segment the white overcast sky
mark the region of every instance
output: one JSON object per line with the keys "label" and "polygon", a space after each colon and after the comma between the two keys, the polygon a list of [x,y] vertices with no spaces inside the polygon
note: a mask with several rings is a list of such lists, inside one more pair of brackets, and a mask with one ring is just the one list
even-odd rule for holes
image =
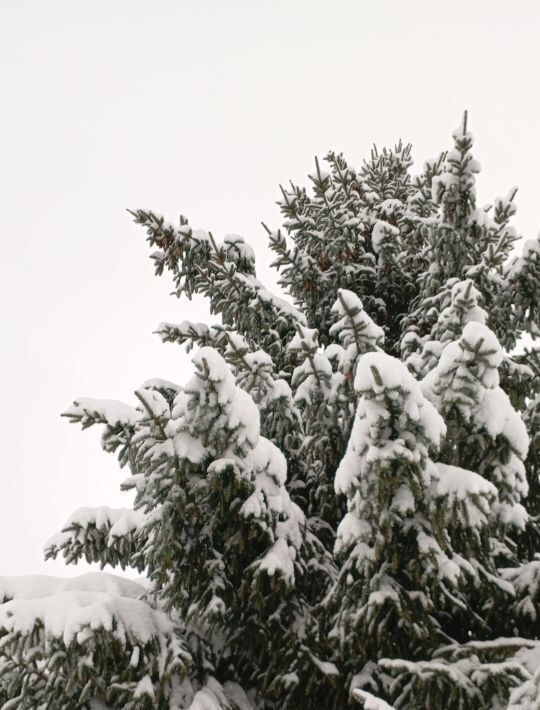
{"label": "white overcast sky", "polygon": [[418,163],[451,145],[450,135],[466,107],[483,171],[478,181],[481,205],[518,184],[516,227],[529,237],[539,230],[539,170],[540,4],[534,0],[488,1],[232,0],[163,1],[1,0],[0,5],[0,199],[2,335],[0,349],[0,574],[75,573],[60,563],[43,563],[41,547],[75,508],[86,505],[123,505],[118,483],[126,476],[100,448],[98,431],[82,432],[58,416],[78,395],[126,399],[143,380],[159,376],[183,383],[190,374],[189,360],[174,345],[162,345],[152,331],[160,320],[201,319],[203,307],[170,297],[171,280],[154,278],[142,230],[131,223],[126,207],[151,207],[174,220],[184,212],[195,226],[209,228],[218,236],[233,232],[246,236],[257,250],[263,279],[270,281],[262,220],[277,227],[278,184],[292,178],[300,182],[312,168],[314,155],[333,149],[344,151],[353,165],[359,165],[374,141],[381,146],[402,139],[412,142]]}

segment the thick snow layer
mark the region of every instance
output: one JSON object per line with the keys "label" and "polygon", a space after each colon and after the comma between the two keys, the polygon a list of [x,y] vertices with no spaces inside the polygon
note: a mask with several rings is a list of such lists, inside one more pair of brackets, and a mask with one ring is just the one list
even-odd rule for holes
{"label": "thick snow layer", "polygon": [[301,326],[297,331],[291,340],[288,345],[288,350],[293,351],[314,349],[318,349],[318,330]]}
{"label": "thick snow layer", "polygon": [[283,379],[278,379],[273,382],[272,389],[269,393],[270,398],[273,400],[283,398],[289,400],[292,398],[292,394],[291,389],[288,383]]}
{"label": "thick snow layer", "polygon": [[113,538],[124,536],[144,525],[147,516],[142,512],[126,508],[113,509],[105,506],[98,507],[85,507],[77,509],[68,519],[63,526],[61,532],[55,535],[46,542],[45,549],[54,546],[59,547],[68,540],[73,538],[74,533],[73,528],[87,529],[89,525],[94,524],[96,528],[110,528],[108,537],[111,542]]}
{"label": "thick snow layer", "polygon": [[109,426],[122,425],[126,425],[135,426],[140,415],[135,408],[115,400],[88,398],[79,398],[74,401],[73,405],[64,412],[64,416],[82,418],[96,418],[107,423]]}
{"label": "thick snow layer", "polygon": [[140,386],[139,390],[153,389],[170,390],[176,393],[182,391],[182,387],[174,382],[160,378],[151,378],[144,381]]}
{"label": "thick snow layer", "polygon": [[481,528],[487,524],[490,510],[497,498],[497,488],[479,474],[459,467],[436,462],[430,469],[431,479],[431,494],[433,499],[444,498],[444,505],[446,524],[454,524],[457,516],[462,524],[471,528]]}
{"label": "thick snow layer", "polygon": [[294,580],[294,565],[291,556],[291,551],[285,539],[281,538],[276,540],[270,549],[263,555],[262,559],[258,561],[258,568],[265,571],[268,575],[272,576],[278,572],[282,574],[286,579]]}
{"label": "thick snow layer", "polygon": [[287,476],[287,464],[286,459],[281,450],[270,441],[264,437],[260,437],[252,455],[253,468],[257,472],[266,472],[275,479],[276,483],[281,486],[285,484]]}
{"label": "thick snow layer", "polygon": [[[183,456],[195,462],[200,461],[205,452],[201,447],[202,443],[197,443],[188,438],[187,433],[191,437],[197,437],[200,422],[199,417],[207,417],[207,406],[215,407],[219,404],[223,410],[223,425],[230,430],[237,430],[231,440],[233,448],[245,445],[252,449],[257,445],[260,429],[260,414],[257,406],[249,394],[237,386],[230,368],[222,356],[214,348],[206,346],[200,349],[192,359],[200,372],[193,376],[183,391],[175,399],[172,416],[175,421],[170,426],[179,433],[175,436],[175,448],[178,454],[181,446]],[[205,450],[208,456],[213,455],[211,440]],[[193,422],[197,422],[197,428],[193,428]],[[227,452],[221,452],[222,456],[227,456]],[[194,397],[197,403],[194,408]]]}
{"label": "thick snow layer", "polygon": [[360,393],[371,390],[377,393],[381,393],[388,389],[401,388],[408,392],[415,392],[418,388],[418,384],[411,373],[395,358],[382,352],[371,352],[363,355],[359,361],[355,381],[355,390]]}
{"label": "thick snow layer", "polygon": [[364,710],[394,710],[393,706],[391,706],[383,700],[366,691],[359,689],[353,689],[351,694],[354,699],[363,703]]}
{"label": "thick snow layer", "polygon": [[[217,398],[217,403],[231,407],[228,413],[231,420],[229,424],[234,427],[241,424],[253,434],[250,438],[256,443],[257,437],[254,432],[259,428],[259,416],[258,409],[250,396],[236,385],[234,377],[229,366],[222,356],[212,347],[207,346],[200,349],[192,359],[199,370],[212,384],[215,390]],[[179,401],[182,408],[187,408],[190,395],[197,392],[204,396],[207,388],[200,375],[195,375],[186,387],[183,396]],[[174,417],[178,416],[175,406],[173,413]]]}
{"label": "thick snow layer", "polygon": [[259,410],[252,398],[248,393],[237,387],[232,401],[230,406],[229,419],[228,425],[232,428],[239,427],[239,431],[236,440],[240,445],[247,441],[251,449],[255,447],[259,439],[260,429],[260,415]]}
{"label": "thick snow layer", "polygon": [[400,360],[381,352],[371,352],[363,355],[359,360],[355,380],[355,389],[360,395],[372,392],[376,399],[370,399],[369,404],[364,400],[361,414],[367,417],[369,423],[376,424],[382,418],[388,418],[388,401],[403,399],[403,415],[414,421],[420,422],[425,431],[426,437],[437,448],[446,430],[444,422],[434,407],[424,396],[417,381]]}
{"label": "thick snow layer", "polygon": [[247,353],[244,357],[245,362],[249,365],[250,369],[254,370],[265,367],[271,369],[273,368],[273,362],[271,357],[264,351],[259,349],[259,350],[252,352]]}
{"label": "thick snow layer", "polygon": [[241,511],[246,518],[254,518],[265,522],[269,514],[275,518],[275,542],[257,563],[257,567],[270,575],[280,572],[284,577],[292,582],[294,578],[294,560],[303,540],[302,529],[306,519],[300,508],[292,502],[285,485],[287,470],[286,460],[282,452],[271,442],[262,436],[252,454],[253,482],[255,489],[242,506]]}
{"label": "thick snow layer", "polygon": [[[228,342],[227,349],[227,353],[238,352],[236,351],[245,352],[249,352],[249,345],[245,337],[237,332],[228,330],[226,332],[226,337]],[[221,330],[222,326],[214,326],[220,334],[225,331]]]}
{"label": "thick snow layer", "polygon": [[[254,710],[245,693],[239,685],[230,681],[227,682],[222,685],[214,678],[210,676],[206,681],[205,686],[196,692],[191,691],[187,693],[181,705],[186,710],[226,710],[233,708],[240,710]],[[185,704],[186,700],[190,705]]]}
{"label": "thick snow layer", "polygon": [[524,683],[514,688],[511,692],[506,710],[538,710],[540,707],[540,669],[533,676]]}
{"label": "thick snow layer", "polygon": [[34,575],[7,577],[0,577],[0,599],[38,599],[64,592],[82,592],[103,593],[136,599],[142,596],[146,590],[142,584],[113,574],[102,572],[93,572],[70,578],[61,578],[43,575]]}
{"label": "thick snow layer", "polygon": [[186,679],[176,686],[170,699],[170,706],[176,710],[233,710],[254,710],[254,706],[249,700],[243,689],[236,683],[230,681],[220,684],[214,677],[208,676],[203,687],[199,688],[197,682]]}
{"label": "thick snow layer", "polygon": [[485,429],[494,440],[500,434],[506,438],[522,459],[526,457],[529,445],[529,439],[526,427],[520,415],[515,411],[507,394],[501,388],[495,388],[485,392],[483,397],[475,413],[475,418]]}
{"label": "thick snow layer", "polygon": [[138,389],[135,394],[144,407],[143,417],[150,415],[156,419],[162,419],[170,414],[169,405],[161,393],[153,389]]}
{"label": "thick snow layer", "polygon": [[456,500],[462,501],[468,498],[472,495],[482,495],[488,498],[495,498],[497,494],[497,490],[495,486],[477,473],[455,466],[449,465],[442,463],[436,463],[434,466],[438,474],[434,483],[434,491],[436,496],[443,496],[448,497],[450,501]]}
{"label": "thick snow layer", "polygon": [[138,683],[134,693],[134,698],[140,698],[146,696],[150,698],[154,698],[154,689],[152,681],[149,675],[145,675]]}
{"label": "thick snow layer", "polygon": [[234,378],[227,363],[219,353],[212,347],[206,346],[199,349],[192,359],[192,361],[208,378],[211,382],[220,384],[224,394],[229,395],[233,392],[235,387]]}
{"label": "thick snow layer", "polygon": [[477,347],[480,340],[482,343],[480,349],[482,356],[489,360],[491,367],[497,368],[501,363],[503,358],[504,352],[495,334],[486,326],[479,322],[471,321],[466,324],[463,330],[462,336],[462,340],[473,347]]}
{"label": "thick snow layer", "polygon": [[133,642],[145,644],[157,637],[173,634],[173,624],[165,614],[154,610],[142,601],[124,596],[94,591],[65,591],[56,593],[52,596],[29,599],[17,598],[0,605],[0,627],[12,633],[30,634],[38,621],[43,624],[46,635],[62,639],[66,645],[76,641],[82,644],[94,630],[103,629],[111,632],[119,640],[125,644],[127,639]]}
{"label": "thick snow layer", "polygon": [[367,544],[358,542],[360,540],[367,537],[371,531],[371,527],[364,521],[360,519],[355,511],[349,511],[343,518],[338,527],[334,551],[337,554],[350,545],[355,542],[357,543],[355,549],[355,557],[359,559],[373,559],[374,549]]}
{"label": "thick snow layer", "polygon": [[200,440],[196,438],[186,431],[181,431],[172,437],[174,453],[181,459],[185,459],[194,464],[197,464],[203,461],[207,454],[206,449]]}

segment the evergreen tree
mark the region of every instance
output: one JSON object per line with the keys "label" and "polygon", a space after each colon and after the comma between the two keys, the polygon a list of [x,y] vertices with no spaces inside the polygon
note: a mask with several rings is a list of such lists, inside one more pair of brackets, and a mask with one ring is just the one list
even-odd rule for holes
{"label": "evergreen tree", "polygon": [[509,525],[522,529],[527,521],[527,513],[519,501],[527,495],[528,489],[523,461],[527,453],[529,442],[525,424],[514,409],[507,394],[498,385],[498,368],[503,356],[501,347],[492,331],[478,322],[470,321],[464,328],[460,339],[447,345],[444,349],[437,365],[423,380],[424,390],[443,415],[449,427],[441,457],[448,463],[463,466],[476,470],[497,487],[499,501],[492,511],[492,517],[503,530]]}
{"label": "evergreen tree", "polygon": [[437,710],[441,708],[540,707],[538,660],[540,652],[540,359],[540,241],[526,240],[520,252],[514,226],[516,188],[482,208],[477,205],[479,167],[466,115],[453,135],[453,146],[414,174],[410,144],[374,151],[357,171],[341,154],[330,152],[310,176],[311,189],[295,185],[281,189],[282,228],[267,231],[284,295],[275,295],[258,279],[254,252],[241,236],[228,234],[220,244],[209,231],[194,229],[183,216],[177,226],[152,211],[135,210],[132,217],[146,229],[157,274],[170,273],[178,296],[205,296],[216,323],[161,323],[157,331],[162,340],[194,350],[194,374],[185,387],[155,378],[136,389],[134,404],[79,398],[64,415],[83,427],[102,426],[102,445],[130,472],[122,488],[135,494],[132,508],[80,508],[46,545],[46,555],[140,572],[140,584],[101,571],[63,582],[52,578],[0,578],[0,708],[211,710],[266,710],[362,707],[380,710]]}
{"label": "evergreen tree", "polygon": [[[347,495],[348,511],[338,527],[336,553],[344,558],[338,582],[329,603],[336,609],[337,622],[333,633],[339,641],[342,657],[365,662],[388,655],[414,652],[436,634],[436,623],[429,612],[433,602],[425,595],[421,579],[429,566],[451,565],[437,541],[424,506],[429,485],[429,449],[436,449],[444,432],[444,423],[422,396],[417,384],[401,363],[386,355],[371,352],[360,359],[354,385],[360,398],[347,450],[336,472],[336,491]],[[398,639],[392,630],[404,626],[404,633]]]}
{"label": "evergreen tree", "polygon": [[[259,434],[259,410],[248,393],[236,385],[229,367],[215,350],[205,346],[195,356],[196,373],[183,390],[179,387],[169,403],[154,385],[136,392],[140,408],[122,412],[135,425],[129,437],[131,475],[123,487],[136,489],[135,513],[127,523],[125,513],[79,515],[67,523],[62,534],[48,545],[48,554],[53,557],[61,551],[68,561],[75,561],[90,547],[91,559],[103,563],[128,565],[147,572],[156,602],[166,611],[180,616],[193,646],[199,656],[193,680],[202,688],[210,670],[226,681],[237,681],[239,668],[246,687],[287,697],[299,683],[291,680],[297,666],[309,664],[317,671],[316,658],[302,651],[310,601],[323,591],[332,569],[320,544],[311,536],[304,536],[305,517],[285,490],[286,461],[279,448]],[[118,406],[82,399],[66,412],[71,421],[116,423]],[[300,596],[300,586],[307,581],[307,564],[318,565],[319,575]],[[118,560],[109,550],[114,539],[113,550],[122,550]]]}

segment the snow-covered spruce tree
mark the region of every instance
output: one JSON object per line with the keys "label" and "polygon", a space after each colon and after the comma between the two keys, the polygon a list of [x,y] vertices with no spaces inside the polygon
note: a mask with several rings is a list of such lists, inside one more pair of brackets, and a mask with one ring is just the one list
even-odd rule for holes
{"label": "snow-covered spruce tree", "polygon": [[[203,346],[194,358],[196,373],[184,389],[155,381],[135,392],[140,406],[124,413],[134,425],[126,434],[126,449],[133,475],[124,483],[124,488],[134,488],[137,517],[129,526],[128,540],[118,533],[118,519],[111,524],[111,514],[98,522],[101,511],[77,513],[48,544],[48,555],[55,556],[60,550],[70,562],[84,555],[88,559],[110,564],[111,537],[121,556],[113,561],[147,572],[155,604],[179,620],[182,636],[188,640],[193,659],[190,685],[204,689],[209,673],[225,684],[241,682],[260,704],[266,696],[286,699],[292,704],[297,694],[307,698],[331,666],[323,664],[314,652],[316,641],[306,645],[311,630],[306,628],[310,607],[330,583],[333,566],[321,543],[305,529],[304,513],[291,500],[284,486],[287,466],[284,454],[270,441],[260,435],[260,412],[249,393],[237,386],[229,366],[215,349]],[[106,420],[105,439],[111,441],[117,422],[117,405],[82,399],[65,413],[72,420],[86,425]]]}
{"label": "snow-covered spruce tree", "polygon": [[465,117],[453,135],[454,146],[413,174],[410,145],[374,151],[358,170],[333,151],[311,173],[312,190],[294,184],[281,190],[282,229],[267,231],[284,295],[274,295],[257,278],[254,251],[236,234],[218,242],[208,231],[193,229],[183,216],[177,226],[147,209],[131,213],[147,232],[157,273],[171,273],[178,296],[205,295],[216,323],[163,323],[157,328],[162,340],[195,349],[194,375],[185,387],[155,378],[136,390],[134,405],[80,398],[65,415],[82,426],[103,425],[102,445],[130,472],[122,487],[135,493],[133,509],[85,508],[76,511],[46,547],[47,556],[138,570],[144,580],[136,583],[102,572],[63,582],[49,578],[0,578],[0,708],[22,708],[295,709],[360,707],[381,709],[539,707],[540,604],[539,365],[540,241],[529,239],[519,253],[519,236],[511,225],[516,189],[483,208],[477,205],[476,182],[480,168]]}

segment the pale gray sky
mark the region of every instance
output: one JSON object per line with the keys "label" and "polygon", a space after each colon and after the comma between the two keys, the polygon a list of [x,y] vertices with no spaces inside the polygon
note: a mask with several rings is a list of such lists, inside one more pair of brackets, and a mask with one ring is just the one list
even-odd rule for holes
{"label": "pale gray sky", "polygon": [[0,188],[3,255],[0,280],[3,332],[0,351],[1,390],[0,574],[75,573],[60,563],[42,563],[42,544],[77,506],[123,503],[118,487],[125,475],[99,447],[98,431],[82,432],[58,416],[78,395],[127,399],[143,380],[157,375],[183,383],[189,375],[188,360],[174,345],[162,345],[152,331],[160,320],[200,319],[203,308],[168,297],[171,281],[153,277],[143,232],[131,223],[125,207],[151,207],[174,220],[184,212],[196,226],[210,228],[218,236],[232,232],[244,235],[257,250],[264,279],[269,261],[260,220],[277,227],[278,184],[292,178],[299,181],[312,169],[313,155],[342,149],[357,166],[371,146],[411,140],[419,163],[451,145],[450,135],[467,107],[481,165],[479,196],[481,204],[519,185],[517,227],[530,237],[540,228],[538,209],[540,150],[538,135],[540,68],[539,50],[540,4],[534,0],[455,2],[415,1],[169,1],[3,0],[0,4]]}

